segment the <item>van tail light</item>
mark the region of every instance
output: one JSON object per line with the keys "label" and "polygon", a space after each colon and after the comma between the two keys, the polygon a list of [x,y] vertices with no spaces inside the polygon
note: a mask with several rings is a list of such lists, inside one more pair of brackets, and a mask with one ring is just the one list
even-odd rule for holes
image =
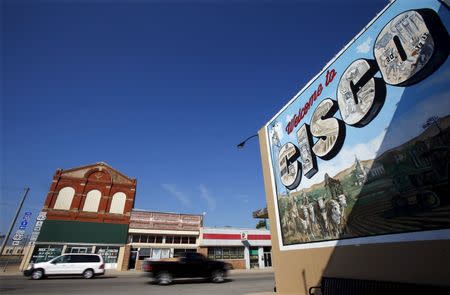
{"label": "van tail light", "polygon": [[103,263],[102,263],[99,268],[100,269],[104,269],[105,268],[105,264]]}

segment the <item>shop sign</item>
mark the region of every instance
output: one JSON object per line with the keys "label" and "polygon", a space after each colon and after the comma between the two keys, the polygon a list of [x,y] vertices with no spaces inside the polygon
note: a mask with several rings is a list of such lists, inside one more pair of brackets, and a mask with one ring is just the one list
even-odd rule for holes
{"label": "shop sign", "polygon": [[30,245],[35,243],[38,237],[42,227],[44,221],[45,221],[47,212],[41,211],[38,216],[37,216],[35,225],[31,234],[30,240],[29,243]]}
{"label": "shop sign", "polygon": [[19,246],[23,239],[24,239],[25,233],[27,226],[32,214],[31,212],[25,212],[18,229],[15,233],[12,239],[13,240],[12,243],[13,246]]}
{"label": "shop sign", "polygon": [[48,261],[60,255],[61,255],[63,246],[55,245],[54,246],[50,245],[51,246],[38,246],[34,249],[31,261],[35,263]]}
{"label": "shop sign", "polygon": [[[344,240],[349,244],[365,242],[389,242],[405,238],[391,234],[414,233],[407,238],[420,239],[415,233],[450,228],[450,217],[440,219],[439,211],[447,199],[449,154],[448,149],[436,150],[436,146],[449,147],[450,108],[448,103],[450,63],[447,58],[450,50],[448,28],[450,13],[439,1],[431,0],[410,1],[399,0],[390,4],[271,120],[265,126],[269,155],[277,225],[281,250],[309,248],[332,245],[320,242]],[[432,115],[435,124],[424,126]],[[356,239],[383,236],[375,239]],[[408,216],[408,222],[404,221],[403,216]]]}

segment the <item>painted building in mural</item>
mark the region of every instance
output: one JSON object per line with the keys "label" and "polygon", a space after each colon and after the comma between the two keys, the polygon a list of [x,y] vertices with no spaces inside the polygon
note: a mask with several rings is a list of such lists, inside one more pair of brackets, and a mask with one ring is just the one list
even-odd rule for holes
{"label": "painted building in mural", "polygon": [[[435,285],[450,285],[444,269],[450,260],[442,252],[450,244],[450,198],[448,181],[450,162],[450,89],[448,84],[450,73],[449,50],[450,10],[445,1],[429,0],[408,1],[398,0],[391,3],[362,31],[259,131],[269,215],[272,226],[277,289],[280,294],[289,294],[317,286],[326,277],[417,283]],[[418,256],[429,252],[425,264],[417,264],[414,260],[405,265],[408,255]],[[299,261],[300,267],[292,269],[292,261]],[[427,269],[435,269],[432,275]]]}
{"label": "painted building in mural", "polygon": [[60,169],[54,174],[47,197],[38,221],[33,233],[35,233],[31,246],[22,264],[24,267],[30,262],[46,261],[63,253],[97,253],[103,256],[106,268],[121,269],[121,263],[127,240],[131,211],[134,206],[137,181],[125,175],[104,163],[100,162],[96,164],[64,170]]}

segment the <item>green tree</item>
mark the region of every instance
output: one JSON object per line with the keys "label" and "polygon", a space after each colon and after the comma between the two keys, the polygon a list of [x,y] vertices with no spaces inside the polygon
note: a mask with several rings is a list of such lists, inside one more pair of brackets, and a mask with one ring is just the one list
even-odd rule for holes
{"label": "green tree", "polygon": [[265,228],[266,228],[266,220],[260,220],[256,225],[256,229]]}

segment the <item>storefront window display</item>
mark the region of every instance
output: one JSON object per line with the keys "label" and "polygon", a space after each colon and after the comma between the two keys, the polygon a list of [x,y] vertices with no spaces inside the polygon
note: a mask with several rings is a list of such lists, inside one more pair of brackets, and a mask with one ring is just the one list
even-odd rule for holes
{"label": "storefront window display", "polygon": [[213,259],[244,259],[244,248],[242,247],[216,247],[212,248],[208,248],[208,258]]}
{"label": "storefront window display", "polygon": [[111,246],[97,246],[95,251],[96,253],[101,255],[102,256],[105,263],[117,263],[119,250],[119,247]]}
{"label": "storefront window display", "polygon": [[32,257],[30,262],[36,263],[49,261],[50,260],[62,254],[63,245],[36,245],[36,246],[33,252]]}

